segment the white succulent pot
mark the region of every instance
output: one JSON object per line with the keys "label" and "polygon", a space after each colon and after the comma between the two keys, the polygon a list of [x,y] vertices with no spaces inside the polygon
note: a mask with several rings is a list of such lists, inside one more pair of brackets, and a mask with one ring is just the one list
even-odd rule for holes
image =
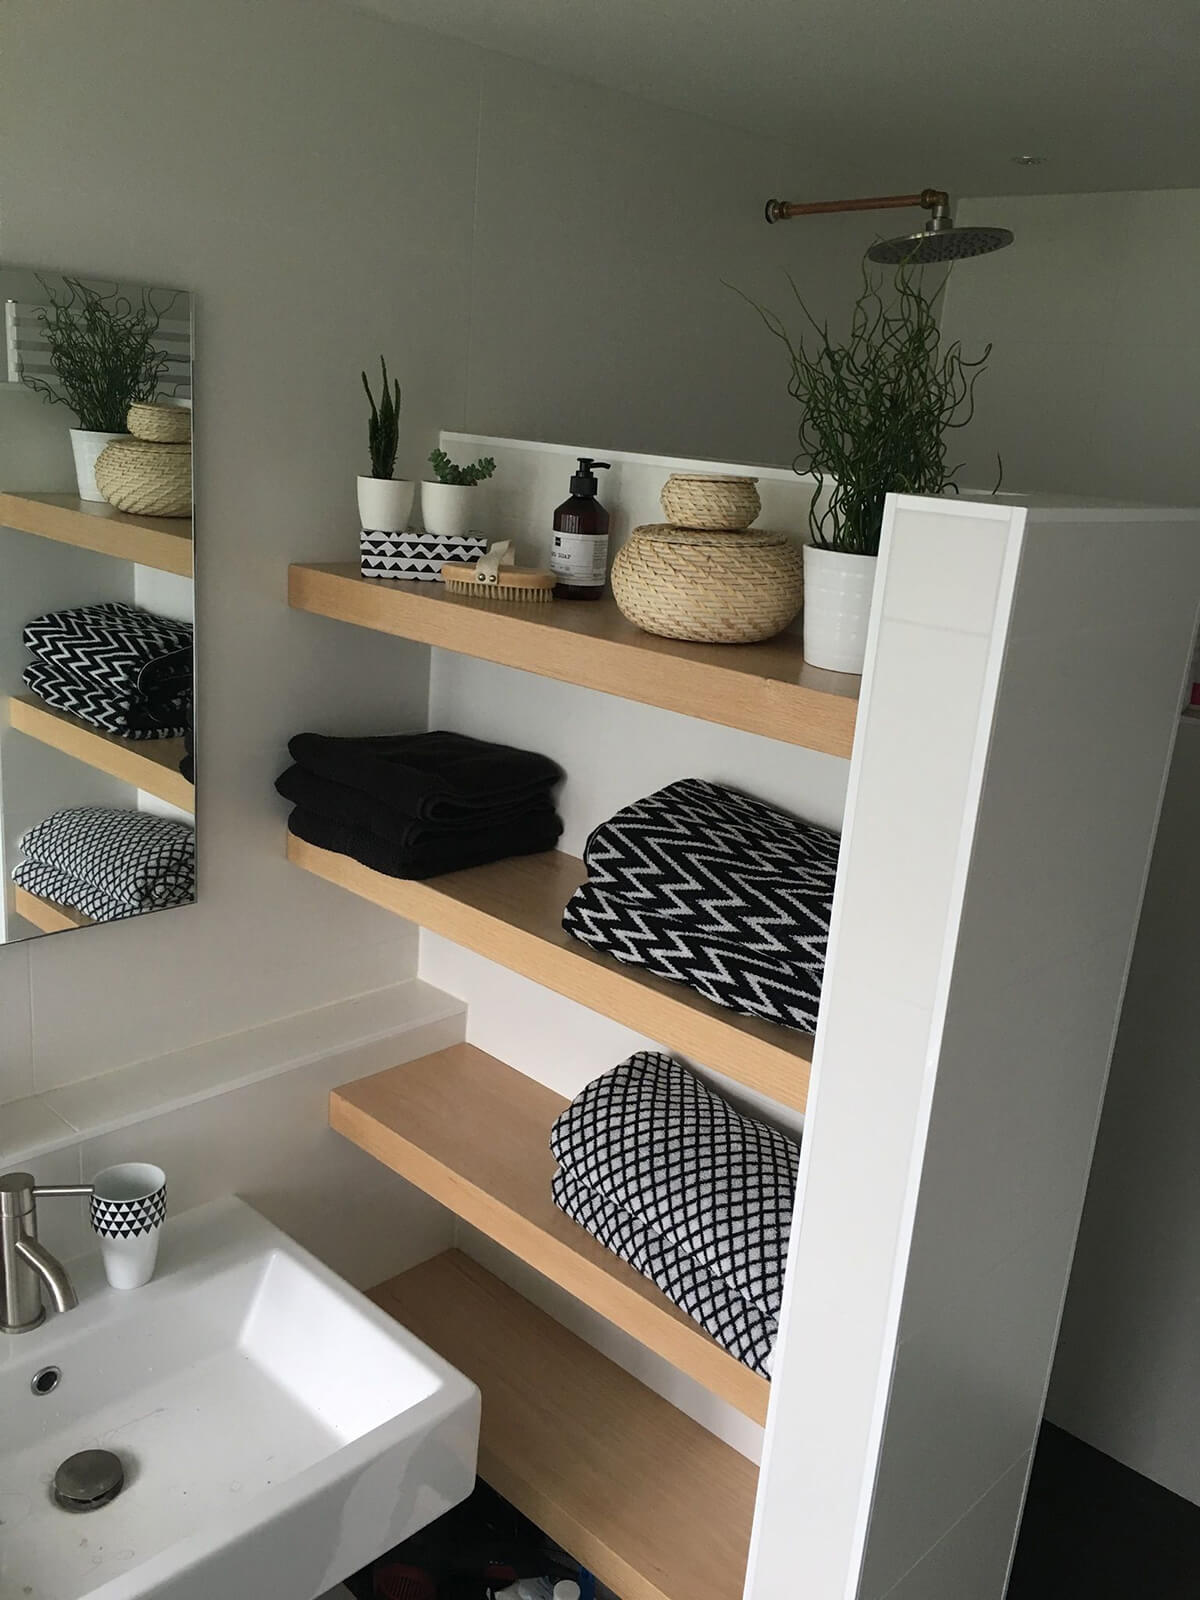
{"label": "white succulent pot", "polygon": [[438,538],[458,538],[478,529],[478,520],[481,507],[480,490],[476,485],[452,485],[423,480],[421,490],[422,516],[426,532]]}
{"label": "white succulent pot", "polygon": [[360,475],[357,479],[357,496],[361,527],[364,531],[387,532],[402,532],[407,529],[411,516],[415,493],[415,484],[412,480],[384,479]]}
{"label": "white succulent pot", "polygon": [[128,438],[128,434],[75,429],[69,429],[69,433],[73,454],[79,499],[104,503],[106,498],[97,487],[95,476],[95,465],[100,455],[108,444],[114,440]]}
{"label": "white succulent pot", "polygon": [[877,557],[822,548],[811,544],[804,547],[804,656],[809,665],[839,672],[861,674],[864,664],[869,620],[877,566]]}

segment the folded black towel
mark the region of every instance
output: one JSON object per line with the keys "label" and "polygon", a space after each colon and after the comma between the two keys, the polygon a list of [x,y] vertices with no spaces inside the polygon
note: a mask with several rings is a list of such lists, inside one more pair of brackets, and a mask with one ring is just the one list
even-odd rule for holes
{"label": "folded black towel", "polygon": [[34,826],[18,841],[26,861],[14,870],[14,881],[24,881],[16,875],[29,866],[53,868],[64,877],[95,890],[105,901],[139,909],[183,903],[195,896],[195,839],[193,826],[178,820],[121,808],[90,806],[59,811]]}
{"label": "folded black towel", "polygon": [[130,740],[148,740],[178,737],[184,732],[190,711],[188,696],[173,698],[161,692],[146,696],[135,693],[112,695],[105,687],[84,684],[36,659],[27,664],[23,673],[23,682],[41,701],[55,709],[67,712],[94,727]]}
{"label": "folded black towel", "polygon": [[642,1050],[588,1085],[554,1123],[549,1143],[560,1164],[551,1189],[556,1204],[659,1287],[738,1359],[762,1372],[768,1372],[782,1294],[799,1159],[798,1144],[775,1128],[742,1114],[667,1055]]}
{"label": "folded black towel", "polygon": [[472,819],[479,813],[516,810],[543,799],[547,790],[564,776],[555,762],[540,754],[482,741],[452,732],[436,731],[392,736],[352,738],[300,733],[288,745],[294,763],[312,774],[367,794],[393,811],[424,820],[451,823]]}
{"label": "folded black towel", "polygon": [[474,813],[453,822],[423,820],[398,811],[364,791],[333,782],[293,765],[277,778],[274,785],[279,794],[304,811],[366,831],[404,851],[418,851],[460,841],[468,849],[470,840],[478,835],[481,843],[496,840],[497,832],[528,822],[531,827],[554,816],[554,805],[548,788],[519,806]]}
{"label": "folded black towel", "polygon": [[39,661],[86,687],[101,688],[115,698],[125,694],[177,696],[191,692],[193,624],[168,618],[124,602],[106,602],[44,614],[31,620],[24,629],[24,644]]}
{"label": "folded black towel", "polygon": [[836,834],[803,822],[756,799],[701,780],[683,780],[625,808],[593,832],[584,851],[590,878],[567,903],[562,927],[587,945],[666,978],[686,984],[721,1006],[808,1032],[816,1027],[840,843]]}
{"label": "folded black towel", "polygon": [[195,784],[195,751],[194,724],[190,721],[182,736],[184,741],[185,753],[179,764],[179,771],[186,781]]}
{"label": "folded black towel", "polygon": [[295,836],[316,846],[347,856],[376,871],[397,878],[424,879],[505,859],[553,849],[563,825],[555,812],[535,811],[501,828],[459,831],[408,849],[367,830],[296,807],[289,818],[288,828]]}

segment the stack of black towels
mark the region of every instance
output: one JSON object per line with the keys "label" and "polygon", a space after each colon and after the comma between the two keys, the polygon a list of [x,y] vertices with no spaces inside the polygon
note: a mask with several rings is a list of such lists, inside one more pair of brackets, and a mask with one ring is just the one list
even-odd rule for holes
{"label": "stack of black towels", "polygon": [[553,849],[562,829],[551,792],[563,775],[559,766],[544,756],[447,731],[359,738],[300,733],[288,745],[294,763],[276,781],[277,791],[295,807],[287,824],[294,835],[314,845],[347,856],[376,871],[399,878],[422,879],[503,859]]}
{"label": "stack of black towels", "polygon": [[656,1052],[639,1052],[588,1085],[554,1123],[550,1143],[559,1164],[551,1185],[554,1202],[572,1219],[657,1286],[732,1355],[759,1374],[770,1375],[784,1280],[799,1161],[799,1145],[774,1128],[738,1112],[670,1057]]}
{"label": "stack of black towels", "polygon": [[132,741],[182,737],[190,726],[193,691],[193,629],[191,623],[164,617],[124,602],[107,602],[46,613],[30,621],[24,629],[24,642],[32,657],[23,674],[24,684],[48,706],[71,714],[92,726]]}
{"label": "stack of black towels", "polygon": [[662,977],[684,983],[722,1007],[808,1032],[816,1028],[840,843],[838,835],[802,821],[759,800],[715,783],[687,778],[623,809],[592,832],[584,851],[589,878],[570,899],[562,927],[587,945]]}

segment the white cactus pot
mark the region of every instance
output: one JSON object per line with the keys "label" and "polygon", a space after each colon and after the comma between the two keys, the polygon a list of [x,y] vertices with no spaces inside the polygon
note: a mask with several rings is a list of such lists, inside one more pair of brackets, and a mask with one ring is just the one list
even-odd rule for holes
{"label": "white cactus pot", "polygon": [[96,485],[95,474],[96,462],[107,445],[114,440],[128,438],[128,434],[75,429],[68,429],[73,453],[79,499],[104,503],[106,498]]}
{"label": "white cactus pot", "polygon": [[362,530],[378,532],[402,532],[407,529],[411,516],[415,492],[415,483],[410,480],[384,479],[360,476],[357,480],[357,500]]}
{"label": "white cactus pot", "polygon": [[859,674],[863,671],[870,614],[878,558],[806,545],[804,551],[804,656],[809,665],[834,671]]}

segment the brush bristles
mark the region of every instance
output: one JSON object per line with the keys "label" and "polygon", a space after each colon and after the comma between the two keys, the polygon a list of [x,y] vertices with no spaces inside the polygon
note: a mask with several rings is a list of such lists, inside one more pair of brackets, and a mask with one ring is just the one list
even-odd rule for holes
{"label": "brush bristles", "polygon": [[516,585],[488,585],[453,579],[443,579],[446,588],[482,600],[505,603],[511,602],[526,603],[550,602],[553,598],[553,590],[545,587],[523,587]]}

